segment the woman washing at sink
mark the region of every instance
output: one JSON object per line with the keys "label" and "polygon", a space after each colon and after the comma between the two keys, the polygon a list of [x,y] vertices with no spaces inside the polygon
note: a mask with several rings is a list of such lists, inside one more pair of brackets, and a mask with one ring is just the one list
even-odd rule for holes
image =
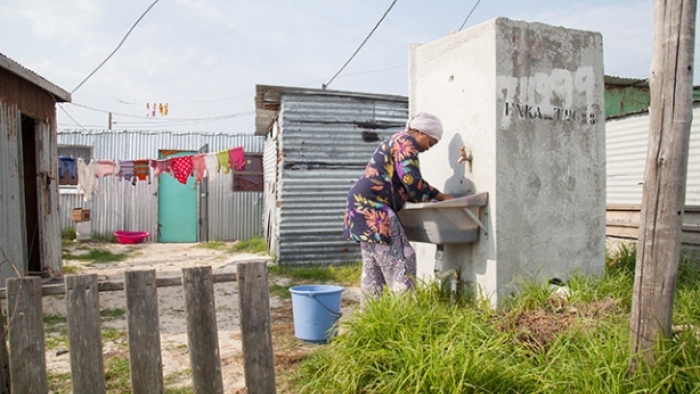
{"label": "woman washing at sink", "polygon": [[377,296],[383,292],[385,287],[396,292],[404,292],[415,287],[416,261],[415,252],[407,239],[405,231],[396,214],[408,202],[424,202],[434,200],[443,201],[453,198],[444,194],[424,180],[421,175],[418,154],[427,150],[439,142],[443,134],[442,123],[436,116],[422,112],[408,120],[405,130],[393,135],[378,146],[368,163],[363,175],[349,191],[344,219],[343,236],[360,243],[363,265],[361,288],[365,294]]}

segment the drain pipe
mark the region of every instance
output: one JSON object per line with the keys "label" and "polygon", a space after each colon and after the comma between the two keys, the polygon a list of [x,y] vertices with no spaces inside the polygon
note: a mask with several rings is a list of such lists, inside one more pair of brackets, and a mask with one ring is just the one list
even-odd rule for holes
{"label": "drain pipe", "polygon": [[435,255],[435,261],[434,274],[435,278],[441,281],[447,278],[450,278],[450,288],[453,294],[457,292],[458,272],[454,269],[443,270],[444,260],[444,244],[437,244]]}

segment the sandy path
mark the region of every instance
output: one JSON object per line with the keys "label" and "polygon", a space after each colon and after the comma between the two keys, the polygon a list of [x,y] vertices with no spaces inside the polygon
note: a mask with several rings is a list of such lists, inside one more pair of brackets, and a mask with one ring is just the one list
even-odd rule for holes
{"label": "sandy path", "polygon": [[[183,268],[202,266],[211,266],[214,273],[234,272],[237,261],[269,261],[268,256],[243,253],[233,254],[223,251],[230,248],[230,243],[220,250],[197,247],[193,244],[166,244],[148,243],[136,245],[102,244],[82,244],[87,247],[107,249],[114,253],[129,252],[129,258],[120,262],[95,264],[89,267],[76,260],[66,260],[63,264],[81,267],[81,274],[97,273],[99,280],[123,281],[123,273],[128,270],[155,270],[158,277],[180,276]],[[184,314],[184,300],[181,285],[157,288],[159,304],[159,318],[161,329],[161,344],[164,376],[167,383],[177,382],[188,384],[190,379],[189,372],[190,361],[187,346],[186,321]],[[244,387],[240,333],[238,316],[237,287],[235,282],[214,284],[214,290],[223,378],[226,393],[240,393]],[[53,350],[47,352],[47,369],[53,373],[70,373],[70,354]],[[101,309],[125,309],[125,300],[123,292],[100,292],[99,299]],[[63,296],[45,296],[43,300],[43,313],[65,315],[66,307]],[[104,354],[121,353],[127,348],[125,340],[103,343]],[[126,332],[126,319],[110,320],[104,324]],[[271,299],[271,308],[285,301]]]}

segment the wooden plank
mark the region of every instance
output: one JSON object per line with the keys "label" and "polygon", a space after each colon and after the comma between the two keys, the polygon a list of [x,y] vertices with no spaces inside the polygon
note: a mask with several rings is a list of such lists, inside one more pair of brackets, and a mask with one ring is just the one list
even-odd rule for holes
{"label": "wooden plank", "polygon": [[269,304],[268,275],[267,265],[263,262],[255,263],[237,263],[239,305],[245,378],[247,394],[276,394],[276,387]]}
{"label": "wooden plank", "polygon": [[212,267],[195,267],[182,269],[183,287],[185,302],[185,313],[187,325],[187,332],[190,360],[193,379],[194,393],[199,394],[218,394],[223,393],[223,386],[219,347],[212,274]]}
{"label": "wooden plank", "polygon": [[129,343],[132,393],[139,394],[163,393],[164,389],[158,308],[157,291],[155,270],[145,270],[141,271],[128,271],[124,273],[125,292],[127,308],[126,312]]}
{"label": "wooden plank", "polygon": [[37,168],[35,170],[37,187],[36,191],[38,200],[37,209],[39,216],[37,224],[38,228],[38,238],[34,247],[40,249],[40,271],[47,271],[50,276],[59,276],[62,271],[62,249],[60,232],[61,226],[60,210],[58,205],[59,197],[59,190],[52,183],[57,181],[53,174],[58,174],[58,157],[56,148],[57,144],[57,135],[50,120],[46,119],[41,121],[36,121],[34,127],[36,164]]}
{"label": "wooden plank", "polygon": [[102,349],[100,322],[100,311],[97,287],[97,274],[89,275],[70,275],[65,278],[66,304],[67,320],[69,338],[73,394],[94,394],[106,393],[104,373],[104,365]]}
{"label": "wooden plank", "polygon": [[[2,318],[0,318],[0,333],[4,334],[0,336],[0,394],[11,394],[9,362],[9,357],[7,347],[7,335],[4,335],[5,331],[4,323]],[[2,308],[0,303],[0,317],[2,317]]]}
{"label": "wooden plank", "polygon": [[27,394],[46,394],[48,390],[45,351],[41,289],[41,279],[36,277],[7,278],[8,300],[8,334],[10,354],[10,372],[12,392]]}
{"label": "wooden plank", "polygon": [[[103,281],[98,283],[98,292],[120,291],[124,290],[124,281]],[[63,283],[44,285],[41,288],[43,296],[50,295],[58,295],[65,294],[65,286]],[[180,286],[182,282],[180,277],[164,277],[156,279],[156,286],[159,287]],[[223,283],[236,281],[236,273],[220,273],[218,274],[213,274],[212,277],[214,283]],[[6,299],[6,291],[4,288],[0,288],[0,299]]]}
{"label": "wooden plank", "polygon": [[[611,210],[609,204],[606,216],[606,236],[629,238],[636,241],[639,235],[639,224],[641,220],[640,206],[634,206],[630,204],[625,206],[619,205],[617,210]],[[683,224],[681,228],[682,231],[680,237],[682,244],[690,247],[700,246],[700,214],[696,211],[692,210],[688,210],[688,207],[694,208],[697,206],[686,206],[686,211],[683,216]],[[629,209],[622,209],[624,207]]]}

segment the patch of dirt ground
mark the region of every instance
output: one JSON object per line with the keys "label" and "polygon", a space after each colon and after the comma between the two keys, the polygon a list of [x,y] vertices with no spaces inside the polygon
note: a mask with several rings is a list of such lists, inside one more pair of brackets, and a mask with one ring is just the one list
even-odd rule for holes
{"label": "patch of dirt ground", "polygon": [[[100,281],[123,281],[123,273],[128,270],[155,270],[158,278],[180,276],[183,268],[211,265],[213,274],[236,272],[236,263],[248,261],[270,261],[268,256],[255,254],[230,252],[233,243],[227,243],[219,248],[205,248],[192,244],[170,244],[146,243],[133,245],[109,244],[81,244],[71,247],[71,253],[76,254],[86,247],[92,249],[105,249],[115,253],[127,253],[128,258],[119,262],[86,264],[78,260],[64,260],[64,265],[78,267],[80,274],[97,274]],[[184,300],[181,286],[158,287],[163,373],[167,388],[191,385],[190,362],[188,352]],[[239,317],[237,282],[214,283],[214,290],[224,393],[245,393],[245,386]],[[295,339],[291,299],[278,297],[270,293],[270,310],[277,379],[278,392],[284,392],[284,379],[278,378],[307,356],[317,346]],[[63,349],[50,349],[46,354],[48,373],[70,373],[70,355]],[[124,291],[99,292],[100,309],[125,310]],[[342,296],[341,312],[344,317],[356,309],[360,299],[360,289],[345,287]],[[65,316],[65,296],[43,296],[43,311],[45,315],[58,314]],[[128,355],[126,335],[114,341],[103,341],[103,352],[106,356],[117,353]],[[115,319],[103,322],[103,327],[108,326],[127,332],[125,314]],[[268,282],[283,285],[288,284],[287,279],[271,276]]]}

